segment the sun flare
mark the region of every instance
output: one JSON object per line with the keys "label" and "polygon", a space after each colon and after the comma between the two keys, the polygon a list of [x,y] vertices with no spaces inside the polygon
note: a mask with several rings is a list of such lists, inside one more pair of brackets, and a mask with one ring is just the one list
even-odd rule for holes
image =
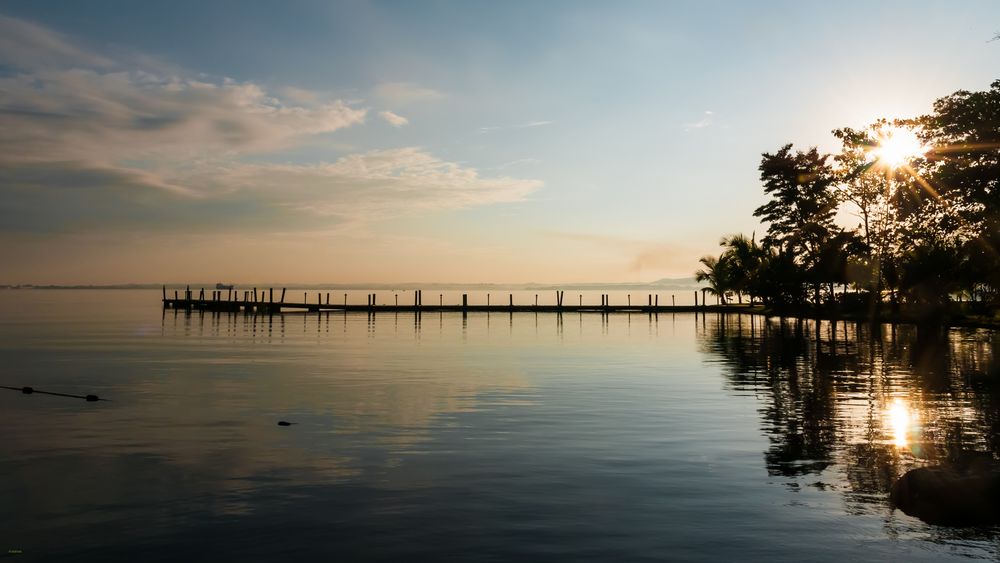
{"label": "sun flare", "polygon": [[906,163],[910,160],[925,153],[926,149],[912,129],[893,127],[885,130],[880,134],[880,141],[874,152],[879,161],[890,168],[896,168]]}

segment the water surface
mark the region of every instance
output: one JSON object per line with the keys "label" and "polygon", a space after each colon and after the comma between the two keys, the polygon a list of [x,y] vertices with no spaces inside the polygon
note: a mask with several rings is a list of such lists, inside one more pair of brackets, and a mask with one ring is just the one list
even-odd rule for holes
{"label": "water surface", "polygon": [[1000,528],[937,528],[890,508],[887,489],[907,469],[935,463],[956,451],[997,452],[1000,447],[993,332],[964,330],[929,335],[905,326],[876,328],[720,315],[480,314],[292,314],[261,316],[160,310],[157,291],[15,291],[0,292],[0,384],[108,397],[100,403],[6,391],[0,394],[3,454],[0,465],[0,549],[20,550],[22,560],[169,561],[365,559],[506,560],[907,560],[994,559],[1000,552]]}

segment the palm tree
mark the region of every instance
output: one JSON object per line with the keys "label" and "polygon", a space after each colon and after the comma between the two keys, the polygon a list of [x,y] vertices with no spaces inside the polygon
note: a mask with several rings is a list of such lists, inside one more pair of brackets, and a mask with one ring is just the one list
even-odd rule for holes
{"label": "palm tree", "polygon": [[719,296],[723,303],[726,303],[725,293],[731,289],[731,275],[730,266],[725,258],[725,254],[717,258],[709,255],[704,256],[698,261],[705,267],[695,272],[695,278],[698,283],[705,282],[709,285],[703,291]]}
{"label": "palm tree", "polygon": [[729,281],[732,289],[736,292],[739,302],[742,303],[742,294],[749,294],[752,305],[755,292],[756,280],[759,274],[761,263],[765,256],[763,249],[757,244],[754,237],[748,238],[741,233],[721,238],[720,245],[726,249],[721,258],[727,265]]}

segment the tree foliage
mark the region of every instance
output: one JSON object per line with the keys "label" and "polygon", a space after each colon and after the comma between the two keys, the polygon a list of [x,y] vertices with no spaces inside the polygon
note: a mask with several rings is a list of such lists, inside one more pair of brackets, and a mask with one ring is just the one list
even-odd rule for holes
{"label": "tree foliage", "polygon": [[[797,151],[788,143],[773,153],[764,153],[758,170],[768,201],[753,212],[768,228],[760,243],[741,234],[722,238],[722,254],[702,258],[703,269],[695,275],[719,295],[746,295],[772,305],[831,305],[843,300],[846,289],[864,297],[874,307],[886,301],[937,311],[945,310],[956,298],[974,299],[986,310],[1000,306],[1000,79],[983,92],[958,91],[936,101],[930,114],[911,119],[890,121],[884,118],[862,128],[839,128],[832,132],[842,145],[837,155],[821,154],[816,147]],[[924,146],[901,161],[883,160],[879,153],[891,132],[914,131]],[[856,227],[838,225],[835,217],[839,210],[855,215],[859,221]]]}

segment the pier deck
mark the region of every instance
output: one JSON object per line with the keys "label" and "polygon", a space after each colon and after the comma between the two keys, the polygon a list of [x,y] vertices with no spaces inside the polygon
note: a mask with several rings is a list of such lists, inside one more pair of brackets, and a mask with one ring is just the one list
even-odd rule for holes
{"label": "pier deck", "polygon": [[330,302],[330,293],[315,293],[316,302],[286,302],[284,289],[277,295],[273,288],[266,291],[248,290],[235,291],[213,290],[206,296],[204,288],[196,296],[192,290],[176,291],[171,299],[164,286],[162,304],[165,309],[197,310],[219,312],[248,312],[273,314],[285,312],[451,312],[474,313],[490,312],[499,313],[529,312],[540,313],[658,313],[697,312],[718,309],[732,311],[739,307],[731,304],[724,307],[703,304],[697,305],[660,305],[658,296],[647,295],[646,304],[624,303],[611,305],[609,295],[601,295],[601,304],[564,304],[562,291],[556,291],[556,304],[515,304],[511,293],[506,302],[487,304],[469,304],[467,294],[462,295],[462,303],[452,304],[441,303],[428,305],[422,303],[422,290],[412,292],[412,304],[376,304],[376,294],[369,294],[367,305]]}

